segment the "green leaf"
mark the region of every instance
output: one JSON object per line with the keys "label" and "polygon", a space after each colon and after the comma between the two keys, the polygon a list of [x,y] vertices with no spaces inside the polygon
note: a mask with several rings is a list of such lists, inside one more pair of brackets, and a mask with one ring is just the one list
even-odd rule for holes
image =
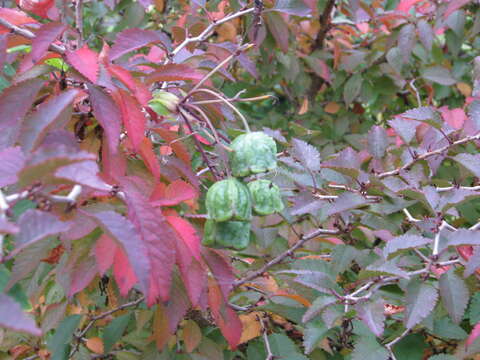
{"label": "green leaf", "polygon": [[380,345],[374,338],[368,337],[361,337],[355,345],[353,352],[351,354],[351,360],[366,360],[364,359],[373,360],[385,360],[389,359],[389,354],[386,348]]}
{"label": "green leaf", "polygon": [[123,315],[116,318],[107,325],[104,330],[103,336],[104,348],[104,352],[107,353],[111,350],[114,344],[122,337],[125,330],[131,318],[131,313]]}
{"label": "green leaf", "polygon": [[441,275],[439,283],[441,299],[449,314],[453,321],[458,324],[462,319],[469,300],[469,291],[463,279],[454,273],[454,269],[453,268]]}
{"label": "green leaf", "polygon": [[276,0],[275,4],[271,10],[280,12],[291,15],[302,16],[307,16],[311,12],[310,8],[306,6],[305,2],[301,0]]}
{"label": "green leaf", "polygon": [[462,153],[453,157],[453,159],[469,171],[474,175],[478,177],[480,177],[480,155],[478,154],[474,155],[466,153]]}
{"label": "green leaf", "polygon": [[425,69],[422,74],[422,77],[427,80],[446,86],[450,86],[456,84],[457,80],[453,76],[448,68],[440,66],[434,66]]}
{"label": "green leaf", "polygon": [[451,355],[443,354],[437,354],[439,355],[435,355],[428,358],[428,360],[456,360],[457,358]]}
{"label": "green leaf", "polygon": [[270,344],[271,350],[274,356],[281,358],[292,360],[308,360],[308,358],[301,354],[299,350],[296,346],[294,342],[287,336],[283,334],[276,333],[268,336],[268,340]]}
{"label": "green leaf", "polygon": [[479,322],[480,322],[480,292],[477,292],[472,296],[471,301],[468,310],[468,314],[470,325],[473,326]]}
{"label": "green leaf", "polygon": [[305,313],[302,319],[303,322],[307,322],[309,321],[318,315],[328,306],[335,303],[337,300],[337,298],[333,296],[325,295],[327,296],[320,296],[314,300],[310,307],[308,309]]}
{"label": "green leaf", "polygon": [[428,346],[425,339],[423,335],[419,334],[410,334],[405,337],[398,342],[393,348],[394,353],[397,360],[417,360],[423,359],[424,353]]}
{"label": "green leaf", "polygon": [[384,310],[385,302],[381,299],[374,299],[376,300],[364,303],[359,303],[354,307],[357,311],[359,317],[378,338],[383,334],[384,329],[385,315]]}
{"label": "green leaf", "polygon": [[392,239],[388,241],[383,251],[385,256],[387,256],[399,250],[413,248],[423,246],[427,244],[431,243],[431,239],[416,235],[402,235]]}
{"label": "green leaf", "polygon": [[452,320],[447,316],[440,319],[434,319],[434,323],[433,334],[447,339],[462,340],[466,339],[469,335],[460,326],[452,322]]}
{"label": "green leaf", "polygon": [[404,322],[406,327],[410,329],[427,317],[434,308],[438,298],[437,290],[430,284],[423,282],[416,278],[414,278],[409,283],[406,290],[406,306],[404,316]]}
{"label": "green leaf", "polygon": [[379,126],[373,126],[369,132],[367,138],[368,149],[370,154],[377,158],[382,158],[384,155],[388,145],[388,136],[386,131],[383,127]]}
{"label": "green leaf", "polygon": [[357,97],[360,93],[361,88],[363,80],[363,79],[360,74],[361,73],[357,73],[355,74],[349,78],[345,85],[343,94],[344,100],[347,106],[349,106]]}
{"label": "green leaf", "polygon": [[50,338],[47,344],[48,349],[52,352],[51,360],[67,360],[70,350],[70,344],[72,340],[74,331],[76,330],[78,326],[82,316],[80,315],[70,315],[64,319],[59,325],[56,330],[54,335]]}
{"label": "green leaf", "polygon": [[329,329],[326,326],[323,321],[311,321],[306,327],[304,334],[303,346],[305,347],[305,353],[310,354],[315,348],[319,341],[320,341],[326,336]]}

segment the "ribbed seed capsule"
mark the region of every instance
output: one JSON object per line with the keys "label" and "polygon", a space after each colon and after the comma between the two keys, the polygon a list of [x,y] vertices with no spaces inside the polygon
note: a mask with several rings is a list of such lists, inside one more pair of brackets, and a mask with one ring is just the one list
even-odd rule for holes
{"label": "ribbed seed capsule", "polygon": [[281,196],[280,190],[277,185],[268,180],[263,179],[259,179],[251,182],[247,185],[252,197],[253,208],[256,213],[260,215],[269,215],[278,212],[280,212],[284,209],[284,205],[282,201]]}
{"label": "ribbed seed capsule", "polygon": [[229,158],[233,176],[243,177],[272,170],[277,167],[277,161],[276,156],[277,148],[274,139],[262,132],[250,132],[252,133],[243,134],[234,139],[230,145],[230,149],[234,150],[229,153]]}
{"label": "ribbed seed capsule", "polygon": [[205,225],[204,232],[204,237],[202,241],[202,245],[214,248],[242,250],[248,247],[250,240],[250,230],[251,226],[250,222],[234,221],[218,222],[208,219]]}
{"label": "ribbed seed capsule", "polygon": [[217,222],[221,222],[230,220],[249,221],[252,215],[252,205],[250,193],[246,185],[233,178],[223,180],[219,181],[212,185],[208,191],[206,197],[206,207],[209,218]]}

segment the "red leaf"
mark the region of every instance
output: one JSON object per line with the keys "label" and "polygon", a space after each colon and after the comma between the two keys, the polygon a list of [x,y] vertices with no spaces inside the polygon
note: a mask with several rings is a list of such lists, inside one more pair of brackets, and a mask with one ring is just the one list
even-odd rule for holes
{"label": "red leaf", "polygon": [[4,217],[0,217],[0,234],[15,234],[19,232],[19,227],[3,218]]}
{"label": "red leaf", "polygon": [[22,62],[20,66],[20,72],[23,72],[29,69],[41,59],[46,53],[50,45],[66,30],[67,26],[64,24],[56,22],[53,22],[42,25],[40,29],[36,32],[35,37],[32,41],[32,47],[31,52],[26,55]]}
{"label": "red leaf", "polygon": [[462,129],[464,124],[467,119],[467,117],[463,109],[462,108],[448,109],[448,107],[444,106],[439,109],[441,112],[443,118],[452,128],[457,130]]}
{"label": "red leaf", "polygon": [[94,249],[94,253],[96,258],[97,268],[102,277],[108,269],[112,266],[114,259],[117,247],[118,247],[114,240],[104,233],[96,242]]}
{"label": "red leaf", "polygon": [[96,83],[99,71],[98,54],[92,50],[85,44],[83,47],[74,51],[70,51],[66,52],[66,58],[69,64],[71,65],[84,76],[93,83]]}
{"label": "red leaf", "polygon": [[171,297],[174,301],[169,301],[166,310],[167,315],[168,313],[168,323],[169,329],[172,334],[177,330],[178,325],[183,319],[190,307],[192,306],[186,293],[185,288],[178,277],[174,277],[174,280],[172,284]]}
{"label": "red leaf", "polygon": [[[23,12],[18,10],[2,7],[0,9],[0,17],[8,21],[12,24],[18,26],[29,24],[37,24],[38,22]],[[0,33],[9,33],[12,31],[4,27],[0,26]]]}
{"label": "red leaf", "polygon": [[408,15],[409,12],[412,7],[413,6],[417,3],[421,1],[422,0],[401,0],[399,4],[397,6],[396,10],[399,11],[406,13]]}
{"label": "red leaf", "polygon": [[104,130],[110,155],[115,155],[118,151],[121,128],[121,115],[118,109],[118,105],[113,100],[110,96],[95,86],[90,85],[88,88],[90,95],[90,99],[93,110],[93,114]]}
{"label": "red leaf", "polygon": [[155,190],[151,197],[152,205],[155,206],[172,206],[177,205],[184,201],[194,199],[198,196],[198,193],[194,187],[188,183],[182,180],[177,179],[166,187],[162,192],[155,196]]}
{"label": "red leaf", "polygon": [[125,217],[113,211],[103,211],[96,213],[86,213],[84,214],[96,220],[99,225],[103,228],[110,237],[118,242],[123,247],[131,265],[132,266],[139,281],[140,288],[142,292],[147,293],[150,281],[151,266],[147,255],[148,251],[146,246],[137,232],[137,230],[133,224]]}
{"label": "red leaf", "polygon": [[204,259],[211,271],[221,289],[222,293],[224,297],[225,301],[228,301],[229,294],[232,288],[233,283],[235,279],[229,259],[228,261],[220,252],[212,249],[203,248],[202,254]]}
{"label": "red leaf", "polygon": [[289,31],[288,26],[283,17],[279,14],[274,12],[270,12],[265,14],[265,20],[267,25],[277,44],[284,53],[288,53],[289,37]]}
{"label": "red leaf", "polygon": [[129,71],[125,69],[118,65],[112,64],[108,66],[108,71],[114,76],[118,79],[131,91],[142,106],[147,106],[148,102],[152,97],[151,93],[145,85],[138,80],[133,77]]}
{"label": "red leaf", "polygon": [[159,134],[162,139],[169,143],[169,145],[175,153],[179,159],[181,159],[185,164],[190,165],[191,163],[191,158],[189,153],[183,144],[179,141],[173,141],[178,139],[177,138],[176,134],[172,132],[162,128],[154,128],[152,130]]}
{"label": "red leaf", "polygon": [[16,141],[20,125],[23,118],[34,102],[37,94],[43,84],[42,79],[34,79],[11,86],[3,91],[0,98],[0,114],[8,114],[8,116],[0,116],[0,127],[3,131],[0,131],[0,150],[13,145]]}
{"label": "red leaf", "polygon": [[192,256],[200,262],[201,261],[200,252],[200,239],[197,233],[195,228],[186,220],[180,217],[176,216],[166,216],[167,220],[173,228],[180,236],[179,238],[183,241],[190,251],[190,256]]}
{"label": "red leaf", "polygon": [[88,160],[90,161],[84,161],[77,163],[64,166],[58,169],[55,173],[55,177],[65,179],[70,181],[73,183],[84,185],[98,190],[107,192],[111,190],[111,187],[101,179],[98,175],[99,170],[98,165],[96,161]]}
{"label": "red leaf", "polygon": [[466,347],[470,346],[480,335],[480,322],[476,324],[472,330],[472,331],[466,341]]}
{"label": "red leaf", "polygon": [[121,247],[117,247],[114,259],[114,263],[113,274],[120,290],[120,294],[123,296],[126,296],[130,290],[135,284],[137,280],[136,276],[123,249]]}
{"label": "red leaf", "polygon": [[7,54],[6,52],[7,50],[7,45],[8,35],[4,34],[1,34],[1,27],[0,30],[0,69],[3,69]]}
{"label": "red leaf", "polygon": [[208,298],[211,311],[216,323],[219,327],[222,333],[232,350],[235,350],[240,341],[242,330],[242,323],[233,309],[229,307],[228,303],[223,297],[219,286],[213,279],[209,278],[208,285]]}
{"label": "red leaf", "polygon": [[13,184],[17,182],[18,178],[17,174],[23,167],[25,163],[25,157],[23,153],[19,147],[9,147],[0,152],[0,187],[2,187]]}
{"label": "red leaf", "polygon": [[35,336],[41,336],[41,331],[36,325],[34,320],[26,315],[23,311],[20,305],[14,300],[10,297],[5,294],[0,293],[0,314],[3,314],[0,318],[0,326],[8,328],[14,331],[19,331],[26,332]]}
{"label": "red leaf", "polygon": [[444,14],[444,18],[446,19],[454,12],[465,5],[471,1],[469,0],[457,0],[453,1],[450,1],[447,9]]}
{"label": "red leaf", "polygon": [[156,32],[149,30],[144,30],[136,28],[132,28],[123,31],[117,35],[115,42],[111,49],[110,54],[110,60],[112,61],[129,52],[140,48],[153,43],[158,43],[162,42],[161,37]]}
{"label": "red leaf", "polygon": [[168,300],[171,281],[172,272],[175,261],[176,236],[160,210],[150,205],[147,198],[136,189],[134,184],[128,180],[124,180],[122,186],[128,206],[128,216],[135,225],[143,243],[147,250],[147,258],[150,264],[151,271],[147,272],[150,278],[147,296],[147,303],[150,307],[159,297],[164,301]]}
{"label": "red leaf", "polygon": [[74,265],[73,263],[70,273],[70,288],[68,292],[68,297],[70,298],[87,287],[97,274],[97,269],[95,265],[95,258],[90,256],[78,260]]}
{"label": "red leaf", "polygon": [[145,127],[146,119],[144,114],[142,111],[140,106],[136,100],[125,91],[121,89],[114,93],[115,99],[120,107],[124,126],[127,131],[127,134],[132,143],[135,150],[139,151],[143,140],[145,139]]}
{"label": "red leaf", "polygon": [[153,145],[150,139],[145,137],[142,142],[139,149],[139,154],[141,155],[150,171],[153,175],[156,180],[158,181],[160,177],[160,164],[153,150]]}
{"label": "red leaf", "polygon": [[186,81],[190,80],[193,81],[197,81],[201,80],[204,76],[203,74],[198,72],[194,69],[184,64],[168,64],[162,66],[157,70],[147,76],[146,82],[149,83],[155,82],[172,81],[180,81],[178,80]]}
{"label": "red leaf", "polygon": [[38,106],[37,110],[25,119],[21,128],[21,132],[19,137],[19,141],[25,153],[33,150],[39,146],[46,135],[47,131],[57,122],[61,122],[65,120],[69,120],[71,115],[71,111],[68,111],[70,105],[78,94],[78,90],[73,89],[62,93],[54,97]]}
{"label": "red leaf", "polygon": [[55,1],[53,0],[17,0],[17,3],[20,7],[21,8],[26,11],[31,12],[36,15],[42,17],[47,17],[47,14],[51,8],[55,5]]}

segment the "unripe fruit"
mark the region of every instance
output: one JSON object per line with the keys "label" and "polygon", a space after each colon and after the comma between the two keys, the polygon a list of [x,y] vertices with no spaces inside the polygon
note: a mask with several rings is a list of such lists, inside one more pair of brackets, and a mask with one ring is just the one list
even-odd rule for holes
{"label": "unripe fruit", "polygon": [[282,201],[281,196],[280,190],[277,185],[268,180],[262,179],[251,182],[247,185],[252,197],[253,208],[256,213],[260,215],[269,215],[278,212],[280,212],[284,209],[284,205]]}
{"label": "unripe fruit", "polygon": [[277,161],[276,156],[277,148],[274,139],[262,132],[250,132],[252,133],[243,134],[234,139],[230,146],[232,150],[229,154],[229,158],[233,175],[235,176],[242,177],[272,170],[277,167]]}
{"label": "unripe fruit", "polygon": [[157,90],[153,95],[153,99],[149,100],[149,105],[157,114],[162,115],[167,115],[171,113],[175,113],[177,111],[177,107],[180,101],[180,100],[175,94],[165,91],[161,90]]}
{"label": "unripe fruit", "polygon": [[202,241],[202,244],[209,247],[227,249],[242,250],[248,247],[250,239],[250,230],[251,226],[250,222],[236,221],[216,222],[210,219],[208,219],[205,225],[204,232],[204,237]]}
{"label": "unripe fruit", "polygon": [[234,178],[224,179],[213,184],[209,189],[206,196],[206,207],[209,218],[217,222],[230,221],[228,220],[248,221],[251,219],[252,213],[252,205],[250,193],[246,185]]}

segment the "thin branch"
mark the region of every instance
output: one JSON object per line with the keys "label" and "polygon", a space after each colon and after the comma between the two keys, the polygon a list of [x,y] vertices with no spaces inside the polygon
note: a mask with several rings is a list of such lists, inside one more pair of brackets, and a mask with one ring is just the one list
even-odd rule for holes
{"label": "thin branch", "polygon": [[419,222],[422,220],[413,217],[411,214],[408,209],[404,208],[403,211],[407,217],[408,221],[413,223],[415,222]]}
{"label": "thin branch", "polygon": [[208,25],[206,29],[201,33],[197,36],[193,37],[188,37],[170,53],[169,57],[165,60],[164,64],[168,64],[172,61],[171,59],[190,43],[206,40],[211,34],[215,27],[241,16],[245,15],[254,11],[254,8],[247,8],[249,9],[242,10],[238,12],[230,14],[219,20],[215,21]]}
{"label": "thin branch", "polygon": [[433,256],[437,256],[439,253],[439,248],[440,238],[442,230],[446,228],[448,224],[443,220],[435,236],[434,241],[432,254]]}
{"label": "thin branch", "polygon": [[198,89],[212,76],[226,64],[232,60],[232,59],[241,54],[241,52],[245,51],[254,46],[253,44],[246,44],[241,46],[236,50],[236,51],[222,61],[198,82],[187,94],[184,99],[186,99],[194,92]]}
{"label": "thin branch", "polygon": [[385,345],[389,352],[392,359],[392,360],[396,360],[396,358],[393,352],[392,347],[402,339],[409,333],[411,329],[409,328],[407,328],[404,332],[390,342]]}
{"label": "thin branch", "polygon": [[264,337],[265,348],[267,352],[267,356],[266,356],[265,360],[273,360],[275,357],[272,352],[268,337],[267,331],[267,327],[264,320],[263,316],[258,316],[262,329],[263,339]]}
{"label": "thin branch", "polygon": [[[32,40],[36,37],[34,33],[26,29],[17,26],[13,24],[2,18],[0,18],[0,25],[5,27],[9,29],[14,33],[16,34]],[[54,44],[49,45],[49,49],[57,53],[61,54],[65,54],[66,50],[63,46],[61,46]]]}
{"label": "thin branch", "polygon": [[78,46],[79,48],[83,46],[83,41],[84,37],[83,30],[83,0],[76,0],[75,9],[75,17],[76,27],[79,34],[79,41]]}
{"label": "thin branch", "polygon": [[402,166],[397,168],[393,170],[378,174],[377,177],[378,179],[382,179],[386,177],[397,175],[403,170],[407,170],[413,166],[413,165],[419,161],[424,160],[430,157],[441,154],[447,151],[451,148],[455,146],[464,144],[473,141],[480,139],[480,133],[470,136],[464,138],[451,143],[440,148],[435,150],[424,153],[413,159]]}
{"label": "thin branch", "polygon": [[[272,98],[276,99],[276,97],[272,95],[264,95],[256,97],[246,98],[239,98],[237,93],[237,95],[231,98],[226,98],[227,101],[232,102],[246,102],[259,101],[268,99]],[[209,104],[222,103],[225,101],[216,99],[217,100],[214,99],[210,100],[202,100],[191,102],[188,104],[196,105]],[[243,90],[240,93],[246,92]]]}
{"label": "thin branch", "polygon": [[250,133],[250,129],[248,123],[246,119],[241,112],[226,99],[221,95],[217,93],[214,91],[204,88],[200,88],[190,93],[192,94],[196,92],[205,92],[212,95],[216,97],[233,110],[239,116],[242,121],[246,131]]}
{"label": "thin branch", "polygon": [[287,257],[293,255],[294,251],[303,246],[306,242],[319,236],[326,235],[335,235],[340,233],[340,230],[335,230],[325,229],[321,228],[313,231],[309,234],[305,235],[291,247],[267,263],[257,270],[252,272],[244,277],[235,281],[232,287],[238,287],[249,281],[250,281],[260,276],[273,266],[283,261]]}
{"label": "thin branch", "polygon": [[413,90],[415,92],[417,101],[418,107],[420,107],[422,106],[421,99],[419,92],[414,83],[415,83],[415,79],[412,79],[409,84],[410,84],[410,86]]}

